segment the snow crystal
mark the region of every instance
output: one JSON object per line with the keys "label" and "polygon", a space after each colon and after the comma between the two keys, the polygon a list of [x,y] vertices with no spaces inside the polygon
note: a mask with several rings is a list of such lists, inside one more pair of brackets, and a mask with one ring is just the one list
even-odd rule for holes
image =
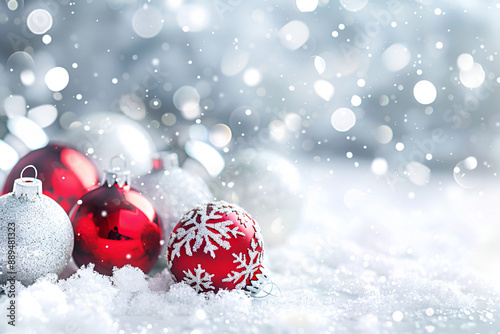
{"label": "snow crystal", "polygon": [[148,288],[148,283],[146,280],[146,275],[138,268],[134,267],[130,265],[127,265],[119,269],[115,268],[114,267],[112,281],[117,288],[123,291],[133,292],[146,291]]}
{"label": "snow crystal", "polygon": [[148,279],[149,287],[150,291],[168,291],[171,285],[175,283],[175,282],[169,270],[168,269],[164,269],[163,271]]}

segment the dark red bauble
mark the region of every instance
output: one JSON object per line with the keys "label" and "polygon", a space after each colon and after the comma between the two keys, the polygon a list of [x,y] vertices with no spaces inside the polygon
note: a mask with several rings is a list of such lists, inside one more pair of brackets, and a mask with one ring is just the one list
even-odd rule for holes
{"label": "dark red bauble", "polygon": [[171,234],[168,245],[167,255],[168,267],[177,282],[183,282],[191,286],[198,292],[216,292],[222,289],[228,290],[241,289],[247,292],[257,294],[270,282],[267,270],[263,267],[263,240],[259,225],[241,207],[222,201],[198,206],[184,215]]}
{"label": "dark red bauble", "polygon": [[[68,212],[76,202],[78,198],[90,190],[96,188],[98,184],[98,173],[95,167],[89,159],[77,151],[63,145],[54,144],[50,144],[45,147],[37,150],[32,151],[19,160],[10,173],[7,179],[3,190],[3,194],[8,193],[13,187],[14,182],[20,175],[23,168],[29,165],[34,165],[38,172],[38,178],[44,183],[43,193],[57,202]],[[29,174],[28,170],[25,174]]]}
{"label": "dark red bauble", "polygon": [[82,196],[71,210],[70,215],[75,235],[75,244],[73,254],[74,261],[78,266],[87,265],[91,263],[95,263],[95,270],[102,274],[112,275],[113,266],[120,268],[128,264],[139,268],[146,273],[151,270],[158,259],[161,247],[162,233],[160,222],[156,211],[149,200],[127,184],[121,184],[105,181],[102,186],[93,190]]}

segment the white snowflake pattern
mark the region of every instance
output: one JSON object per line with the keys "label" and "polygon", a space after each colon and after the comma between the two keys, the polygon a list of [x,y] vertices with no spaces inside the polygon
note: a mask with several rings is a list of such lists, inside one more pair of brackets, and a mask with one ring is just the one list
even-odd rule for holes
{"label": "white snowflake pattern", "polygon": [[259,246],[263,249],[264,249],[264,242],[262,232],[260,226],[256,221],[253,225],[255,233],[254,236],[257,240]]}
{"label": "white snowflake pattern", "polygon": [[254,225],[254,222],[251,216],[242,208],[236,205],[231,205],[227,203],[226,211],[223,213],[229,214],[233,212],[237,214],[238,218],[238,219],[242,224],[242,225],[246,227]]}
{"label": "white snowflake pattern", "polygon": [[198,268],[194,268],[194,272],[193,274],[189,268],[188,271],[183,271],[184,275],[183,282],[191,286],[198,292],[206,291],[210,289],[216,289],[212,285],[212,278],[215,274],[209,274],[202,268],[200,264],[198,264]]}
{"label": "white snowflake pattern", "polygon": [[247,261],[246,254],[240,253],[238,255],[234,253],[232,254],[235,259],[232,263],[240,263],[235,269],[244,269],[240,271],[231,271],[226,278],[222,279],[223,282],[232,282],[237,283],[241,278],[241,281],[234,287],[237,289],[242,289],[246,287],[248,278],[253,277],[256,271],[260,268],[262,261],[262,254],[257,249],[260,243],[253,238],[251,242],[251,249],[248,250],[249,260],[248,264]]}
{"label": "white snowflake pattern", "polygon": [[264,247],[263,238],[260,226],[251,216],[251,215],[238,205],[234,205],[224,202],[227,205],[222,209],[225,214],[228,215],[233,212],[237,214],[238,219],[245,228],[248,228],[248,226],[253,226],[255,233],[254,235],[258,242],[258,245],[262,248]]}
{"label": "white snowflake pattern", "polygon": [[[170,252],[169,267],[176,256],[180,257],[180,251],[183,246],[186,254],[190,256],[195,252],[205,243],[203,250],[204,253],[209,253],[215,259],[215,251],[221,247],[227,250],[230,248],[230,242],[224,239],[236,238],[238,235],[245,236],[243,232],[239,231],[238,225],[231,229],[230,226],[235,224],[231,219],[218,222],[208,222],[211,220],[217,220],[223,217],[222,213],[227,215],[232,212],[228,203],[222,201],[215,203],[211,203],[203,206],[199,206],[185,214],[181,219],[181,223],[182,227],[178,228],[172,235],[169,241],[169,248],[172,248]],[[194,240],[194,244],[191,249],[191,241]]]}

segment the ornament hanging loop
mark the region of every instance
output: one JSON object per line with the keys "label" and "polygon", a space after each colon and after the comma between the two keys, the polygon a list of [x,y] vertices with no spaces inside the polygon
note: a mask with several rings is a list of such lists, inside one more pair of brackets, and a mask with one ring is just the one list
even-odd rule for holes
{"label": "ornament hanging loop", "polygon": [[22,170],[20,174],[20,177],[23,182],[28,182],[30,181],[26,181],[23,176],[24,171],[29,168],[33,168],[35,172],[34,180],[35,179],[37,179],[38,172],[35,166],[33,165],[29,165],[25,166]]}
{"label": "ornament hanging loop", "polygon": [[[42,195],[42,180],[37,179],[38,173],[36,167],[33,165],[28,165],[20,172],[20,178],[14,181],[13,190],[14,196],[18,199],[22,197],[26,198],[32,201],[38,198]],[[35,172],[35,178],[29,177],[24,177],[23,175],[26,169],[33,168]]]}
{"label": "ornament hanging loop", "polygon": [[[279,297],[281,296],[281,290],[277,284],[271,281],[265,285],[258,293],[252,295],[252,297],[257,298],[264,298],[268,296]],[[278,292],[273,293],[274,288],[276,288]]]}

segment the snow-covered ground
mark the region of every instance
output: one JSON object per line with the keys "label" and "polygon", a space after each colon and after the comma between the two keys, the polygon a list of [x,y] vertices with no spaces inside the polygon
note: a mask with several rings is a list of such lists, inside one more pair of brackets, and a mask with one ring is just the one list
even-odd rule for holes
{"label": "snow-covered ground", "polygon": [[[30,287],[16,286],[17,300],[16,327],[8,326],[5,315],[0,322],[0,332],[15,333],[332,333],[496,333],[500,332],[497,265],[500,259],[500,229],[497,223],[499,208],[496,202],[499,192],[489,178],[473,189],[460,188],[449,173],[432,175],[430,184],[421,188],[405,181],[391,188],[383,178],[376,179],[362,163],[359,168],[341,167],[332,170],[316,164],[302,170],[306,186],[301,223],[282,243],[266,245],[265,263],[276,286],[268,297],[253,298],[240,291],[222,292],[217,295],[198,294],[189,286],[174,283],[166,270],[150,278],[131,266],[116,271],[113,277],[100,276],[90,268],[80,269],[68,278],[59,280],[53,276],[44,277]],[[4,314],[10,300],[5,295],[0,298],[0,308]],[[63,275],[72,274],[68,269]]]}

